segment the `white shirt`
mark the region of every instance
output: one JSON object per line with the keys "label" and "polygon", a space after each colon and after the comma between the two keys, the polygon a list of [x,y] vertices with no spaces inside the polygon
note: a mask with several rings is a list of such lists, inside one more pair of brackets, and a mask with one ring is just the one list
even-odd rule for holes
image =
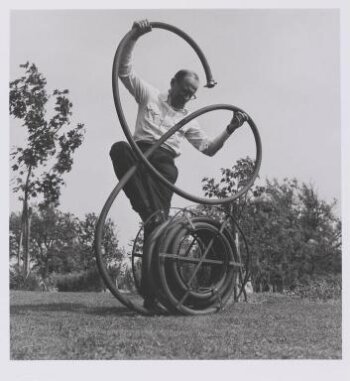
{"label": "white shirt", "polygon": [[[168,102],[168,94],[161,92],[138,77],[136,73],[133,71],[131,62],[132,52],[135,42],[131,41],[125,48],[119,72],[119,77],[125,86],[133,96],[139,105],[134,135],[134,141],[144,141],[155,142],[172,127],[190,113],[187,109],[177,110],[171,107]],[[185,137],[195,148],[201,151],[206,150],[210,142],[209,138],[200,127],[197,121],[193,120],[184,126],[164,142],[162,146],[174,152],[177,157],[181,154],[180,145]]]}

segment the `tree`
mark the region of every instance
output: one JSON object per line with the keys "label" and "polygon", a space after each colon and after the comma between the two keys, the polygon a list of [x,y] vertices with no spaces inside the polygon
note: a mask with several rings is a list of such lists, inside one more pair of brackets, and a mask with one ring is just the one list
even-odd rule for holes
{"label": "tree", "polygon": [[[95,257],[94,244],[95,229],[98,218],[95,213],[89,213],[85,215],[85,219],[79,222],[79,229],[78,236],[80,256],[85,270],[89,269],[96,266],[96,261]],[[115,223],[111,219],[107,219],[104,227],[104,231],[102,243],[102,249],[105,263],[109,266],[113,266],[122,260],[123,254],[119,247],[119,242],[117,236]]]}
{"label": "tree", "polygon": [[[31,234],[29,238],[30,262],[31,275],[45,284],[52,273],[62,273],[67,272],[79,265],[77,238],[76,237],[78,230],[78,219],[71,214],[59,212],[53,208],[37,208],[33,207],[31,218]],[[20,213],[12,213],[10,220],[10,256],[17,256],[16,252],[18,245],[18,239],[11,239],[11,237],[18,237],[22,231],[20,225],[21,217]],[[26,287],[26,277],[14,262],[10,261],[10,272],[19,279],[21,279],[21,283],[20,287]]]}
{"label": "tree", "polygon": [[[30,265],[32,273],[36,275],[45,284],[52,274],[68,274],[77,273],[81,274],[96,273],[98,278],[94,248],[94,234],[97,217],[94,213],[87,213],[84,219],[80,219],[70,213],[63,213],[57,209],[51,207],[41,208],[33,207],[30,241]],[[108,219],[105,226],[102,248],[104,255],[104,259],[108,268],[119,270],[124,259],[124,251],[120,249],[115,226],[112,220]],[[17,254],[18,239],[20,232],[20,223],[21,217],[19,213],[12,213],[10,219],[10,258],[16,258]],[[17,267],[12,264],[11,268],[17,272]]]}
{"label": "tree", "polygon": [[[221,178],[219,182],[216,182],[214,178],[208,178],[206,177],[201,180],[203,184],[202,188],[206,197],[213,198],[211,197],[224,198],[229,197],[236,193],[246,185],[254,170],[254,163],[251,158],[247,156],[248,157],[240,159],[230,168],[221,168]],[[233,212],[236,217],[238,217],[246,202],[246,197],[241,197],[232,203],[224,206],[227,212]]]}
{"label": "tree", "polygon": [[302,183],[299,196],[302,207],[299,216],[300,224],[304,235],[303,240],[310,249],[311,261],[310,273],[313,274],[317,273],[320,274],[331,271],[340,272],[341,268],[341,223],[339,219],[335,217],[333,210],[336,204],[335,200],[329,204],[319,198],[313,186],[307,186]]}
{"label": "tree", "polygon": [[19,258],[18,260],[19,246],[19,245],[21,233],[21,216],[13,212],[12,212],[10,216],[9,227],[9,246],[10,264],[12,264],[16,261],[18,265]]}
{"label": "tree", "polygon": [[[24,147],[14,146],[11,151],[12,169],[16,175],[16,184],[12,190],[19,193],[19,198],[22,202],[22,211],[21,234],[18,250],[23,249],[24,272],[29,273],[30,211],[30,201],[40,195],[41,199],[39,203],[40,207],[59,205],[60,189],[64,184],[63,175],[71,170],[73,162],[73,154],[83,141],[84,133],[84,125],[79,123],[74,128],[70,127],[70,118],[72,114],[72,104],[68,97],[69,90],[54,90],[50,95],[46,89],[47,82],[45,77],[40,73],[35,65],[27,63],[19,66],[25,71],[24,75],[10,83],[9,108],[11,116],[21,121],[26,133],[26,142]],[[51,118],[47,116],[47,107],[51,97],[54,105]]]}
{"label": "tree", "polygon": [[[205,195],[210,198],[214,197],[221,198],[228,198],[242,189],[247,183],[251,177],[254,171],[254,163],[252,159],[248,157],[240,159],[230,168],[221,168],[221,178],[218,183],[214,178],[203,178],[202,182]],[[223,217],[222,208],[225,214],[229,214],[233,216],[237,223],[241,223],[242,215],[247,203],[248,192],[246,194],[237,199],[233,202],[222,206],[219,209],[205,206],[200,208],[204,213],[212,216],[216,220],[221,221]],[[245,248],[244,242],[240,238],[239,232],[236,226],[229,221],[227,228],[231,230],[231,233],[235,239],[235,243],[242,262],[248,266],[244,267],[240,276],[244,277],[248,276],[246,272],[249,266],[249,261],[248,254]],[[261,192],[263,188],[259,187],[255,187],[254,194]]]}
{"label": "tree", "polygon": [[290,180],[286,179],[280,184],[275,180],[271,182],[266,179],[266,184],[256,196],[249,200],[242,225],[247,233],[252,250],[253,256],[253,261],[252,272],[255,283],[255,288],[259,290],[263,290],[270,287],[271,284],[274,289],[282,290],[286,284],[290,283],[293,272],[291,268],[293,253],[298,252],[301,244],[300,229],[297,218],[298,214],[297,209],[298,200],[296,196],[297,184],[296,180]]}
{"label": "tree", "polygon": [[79,251],[77,236],[79,229],[79,220],[73,215],[69,213],[63,213],[53,208],[33,209],[32,220],[32,228],[30,240],[30,248],[31,268],[39,275],[42,280],[46,280],[52,272],[63,273],[69,272],[80,266],[78,253]]}
{"label": "tree", "polygon": [[[312,186],[304,184],[300,185],[296,179],[285,179],[281,182],[276,180],[270,181],[266,179],[264,186],[253,186],[244,199],[239,200],[226,209],[232,211],[239,222],[248,240],[253,259],[251,273],[254,289],[260,291],[271,287],[275,290],[282,290],[287,287],[293,287],[298,283],[307,281],[316,275],[335,274],[341,272],[341,226],[340,221],[333,213],[335,202],[329,204],[320,199]],[[240,161],[231,169],[221,169],[222,176],[219,182],[212,179],[203,179],[203,189],[208,197],[226,197],[237,191],[237,184],[249,175],[249,161],[247,157],[247,161]],[[216,210],[208,211],[217,215]]]}

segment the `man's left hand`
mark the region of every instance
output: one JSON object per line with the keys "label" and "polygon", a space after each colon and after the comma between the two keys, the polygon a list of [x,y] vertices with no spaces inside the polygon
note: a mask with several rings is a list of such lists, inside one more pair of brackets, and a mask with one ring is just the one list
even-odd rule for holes
{"label": "man's left hand", "polygon": [[226,129],[226,130],[228,134],[232,134],[235,130],[242,126],[244,123],[245,122],[249,120],[249,116],[245,113],[240,111],[236,111],[238,112],[235,112],[233,117]]}

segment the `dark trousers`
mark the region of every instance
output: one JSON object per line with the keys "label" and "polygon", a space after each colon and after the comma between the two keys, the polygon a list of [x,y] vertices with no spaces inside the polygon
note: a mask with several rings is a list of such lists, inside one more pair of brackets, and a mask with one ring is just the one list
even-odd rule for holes
{"label": "dark trousers", "polygon": [[[161,210],[164,212],[164,217],[168,217],[173,192],[149,171],[144,164],[140,164],[136,172],[124,187],[124,192],[129,199],[133,208],[140,216],[144,223],[155,212]],[[111,147],[110,154],[116,176],[120,180],[129,169],[138,162],[136,156],[128,143],[122,141],[116,143]],[[179,174],[174,162],[174,157],[170,151],[160,147],[151,156],[148,160],[167,180],[174,184]],[[144,275],[146,271],[146,261],[142,260],[142,265],[141,288],[143,296],[146,300],[153,300],[153,296],[147,281],[147,277]],[[161,221],[154,220],[147,223],[144,228],[144,249],[148,238],[152,231]],[[137,142],[138,145],[142,152],[146,151],[151,147],[151,143],[141,142]]]}
{"label": "dark trousers", "polygon": [[[173,192],[159,180],[141,163],[137,171],[124,187],[124,192],[129,199],[133,208],[140,216],[143,221],[156,211],[163,210],[166,216],[168,215],[171,203]],[[116,143],[111,147],[110,154],[116,176],[120,180],[129,169],[138,162],[137,158],[128,143],[122,141]],[[169,150],[159,147],[148,160],[167,180],[174,184],[179,174],[174,162],[174,157]],[[137,142],[138,145],[142,152],[146,151],[151,147],[151,143],[141,142]]]}

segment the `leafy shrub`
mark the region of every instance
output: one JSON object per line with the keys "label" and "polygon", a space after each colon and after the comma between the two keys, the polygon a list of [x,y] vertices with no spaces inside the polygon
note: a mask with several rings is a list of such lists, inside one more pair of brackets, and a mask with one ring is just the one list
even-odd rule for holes
{"label": "leafy shrub", "polygon": [[293,293],[301,297],[316,300],[322,300],[339,299],[341,298],[342,286],[341,275],[326,275],[321,277],[308,280],[308,282],[298,284]]}
{"label": "leafy shrub", "polygon": [[86,292],[93,291],[101,291],[105,288],[102,280],[96,268],[90,270],[82,272],[74,272],[67,274],[57,274],[55,277],[55,282],[57,290],[63,292],[75,292],[82,291]]}
{"label": "leafy shrub", "polygon": [[81,274],[73,272],[72,273],[66,274],[58,274],[54,276],[54,280],[57,290],[62,292],[69,291],[76,291],[76,290],[78,283],[78,278],[79,278]]}
{"label": "leafy shrub", "polygon": [[101,291],[105,289],[104,283],[99,273],[97,268],[93,268],[86,272],[85,271],[82,281],[84,285],[84,291]]}
{"label": "leafy shrub", "polygon": [[19,271],[17,267],[15,267],[10,269],[10,289],[13,290],[37,291],[38,291],[42,289],[41,285],[41,281],[39,277],[35,274],[34,273],[30,273],[26,276],[21,272]]}
{"label": "leafy shrub", "polygon": [[[134,278],[131,266],[128,262],[124,261],[124,262],[117,264],[119,265],[109,266],[107,270],[108,270],[109,275],[116,284],[118,289],[128,291],[135,291],[135,287]],[[137,273],[140,280],[141,276],[141,262],[136,263]]]}
{"label": "leafy shrub", "polygon": [[[97,268],[93,268],[89,270],[81,272],[73,272],[66,274],[56,274],[52,276],[52,280],[57,290],[61,292],[91,292],[93,291],[98,292],[106,289],[106,288]],[[108,268],[108,270],[110,276],[115,283],[118,279],[118,288],[125,290],[132,291],[135,289],[131,267],[125,266],[112,266]]]}

